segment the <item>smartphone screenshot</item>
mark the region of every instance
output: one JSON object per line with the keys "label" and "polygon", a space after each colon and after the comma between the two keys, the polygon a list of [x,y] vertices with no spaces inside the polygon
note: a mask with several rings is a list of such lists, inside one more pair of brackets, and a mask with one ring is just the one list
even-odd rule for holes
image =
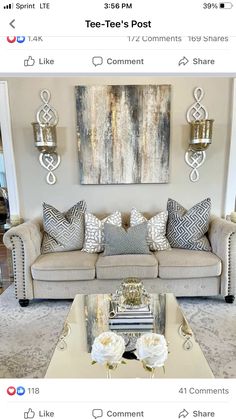
{"label": "smartphone screenshot", "polygon": [[123,1],[86,0],[12,2],[0,0],[0,417],[8,419],[75,418],[82,419],[155,418],[234,418],[236,404],[236,166],[236,5],[234,0],[227,2],[137,0]]}

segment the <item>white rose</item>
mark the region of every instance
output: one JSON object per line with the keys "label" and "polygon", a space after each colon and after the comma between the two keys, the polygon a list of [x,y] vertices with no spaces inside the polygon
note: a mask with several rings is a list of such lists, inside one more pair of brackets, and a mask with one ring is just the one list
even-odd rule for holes
{"label": "white rose", "polygon": [[151,333],[146,333],[140,337],[137,341],[136,348],[136,354],[139,359],[144,362],[145,366],[151,368],[162,367],[168,356],[168,349],[166,341],[164,336],[159,334]]}
{"label": "white rose", "polygon": [[113,365],[115,366],[121,362],[122,356],[125,351],[125,344],[124,339],[120,336],[113,332],[108,331],[100,334],[94,341],[92,348],[91,356],[92,360],[98,363],[102,364],[106,363],[111,366]]}

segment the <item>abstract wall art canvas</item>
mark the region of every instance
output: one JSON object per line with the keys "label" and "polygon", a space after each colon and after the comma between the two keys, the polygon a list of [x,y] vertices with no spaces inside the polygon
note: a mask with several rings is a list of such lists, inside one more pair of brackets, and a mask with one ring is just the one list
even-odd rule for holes
{"label": "abstract wall art canvas", "polygon": [[76,86],[77,131],[79,154],[80,184],[131,184],[154,183],[167,183],[169,175],[170,113],[170,85],[143,85],[113,86],[107,85],[105,86]]}

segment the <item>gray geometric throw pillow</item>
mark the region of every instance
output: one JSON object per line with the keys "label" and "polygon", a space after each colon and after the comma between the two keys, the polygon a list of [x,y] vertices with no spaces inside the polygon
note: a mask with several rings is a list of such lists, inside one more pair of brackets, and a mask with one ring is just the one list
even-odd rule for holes
{"label": "gray geometric throw pillow", "polygon": [[118,255],[127,254],[150,254],[148,243],[147,245],[147,223],[146,222],[130,228],[126,231],[124,228],[115,226],[107,223],[104,225],[105,243],[105,247],[104,256]]}
{"label": "gray geometric throw pillow", "polygon": [[211,246],[205,234],[208,232],[211,204],[211,199],[207,198],[192,207],[191,209],[187,210],[174,200],[172,199],[168,199],[167,206],[168,213],[167,234],[168,240],[172,248],[183,248],[193,250],[198,250],[211,251]]}
{"label": "gray geometric throw pillow", "polygon": [[49,204],[43,203],[43,215],[44,235],[41,249],[42,253],[47,253],[63,251],[78,250],[82,249],[84,238],[84,214],[86,209],[86,205],[85,201],[80,201],[72,207],[66,212],[62,213]]}
{"label": "gray geometric throw pillow", "polygon": [[148,221],[144,215],[135,208],[131,208],[130,225],[133,226],[138,225],[144,222],[147,222],[147,228],[148,232],[147,237],[147,241],[151,251],[158,251],[170,249],[170,245],[166,237],[166,227],[168,216],[168,212],[166,211],[161,212],[152,217]]}

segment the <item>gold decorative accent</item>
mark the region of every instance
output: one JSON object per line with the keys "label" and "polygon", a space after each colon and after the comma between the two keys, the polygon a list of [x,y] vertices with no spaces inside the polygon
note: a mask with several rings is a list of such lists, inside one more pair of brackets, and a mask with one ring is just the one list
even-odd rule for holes
{"label": "gold decorative accent", "polygon": [[193,345],[191,338],[193,338],[193,333],[185,317],[183,315],[183,319],[182,323],[179,328],[179,334],[184,340],[183,345],[183,349],[187,351],[192,349]]}
{"label": "gold decorative accent", "polygon": [[58,341],[57,348],[58,350],[62,351],[67,349],[66,337],[70,335],[71,329],[70,325],[66,322],[63,329]]}
{"label": "gold decorative accent", "polygon": [[191,130],[190,138],[190,142],[189,145],[191,150],[196,151],[203,151],[207,149],[211,143],[212,141],[212,136],[213,124],[214,120],[210,119],[206,119],[204,120],[198,120],[190,122]]}
{"label": "gold decorative accent", "polygon": [[182,328],[182,332],[186,335],[194,336],[193,335],[193,333],[185,317],[183,316]]}
{"label": "gold decorative accent", "polygon": [[194,90],[193,95],[196,101],[188,110],[187,113],[186,118],[191,127],[191,132],[189,144],[189,147],[185,154],[185,161],[192,169],[189,177],[192,182],[197,182],[200,176],[198,170],[202,165],[205,162],[206,156],[205,150],[208,148],[212,141],[212,132],[213,124],[214,120],[208,118],[208,114],[207,110],[201,102],[204,96],[204,92],[202,88],[198,87]]}
{"label": "gold decorative accent", "polygon": [[138,278],[130,277],[123,281],[121,285],[121,288],[124,299],[124,304],[132,306],[138,306],[142,304],[142,296],[144,288],[143,283]]}
{"label": "gold decorative accent", "polygon": [[32,123],[35,141],[35,147],[37,147],[40,152],[47,153],[51,153],[55,152],[57,146],[56,127],[55,125],[46,125],[42,126],[37,122],[33,122],[35,123]]}
{"label": "gold decorative accent", "polygon": [[39,161],[42,167],[48,171],[46,178],[47,183],[51,185],[55,184],[57,179],[53,172],[53,171],[57,169],[59,165],[61,160],[60,156],[56,153],[57,144],[56,127],[58,123],[59,118],[56,110],[52,106],[49,102],[51,97],[50,91],[44,89],[40,92],[40,96],[43,103],[40,107],[37,112],[36,117],[37,122],[32,123],[34,136],[35,145],[40,152]]}

